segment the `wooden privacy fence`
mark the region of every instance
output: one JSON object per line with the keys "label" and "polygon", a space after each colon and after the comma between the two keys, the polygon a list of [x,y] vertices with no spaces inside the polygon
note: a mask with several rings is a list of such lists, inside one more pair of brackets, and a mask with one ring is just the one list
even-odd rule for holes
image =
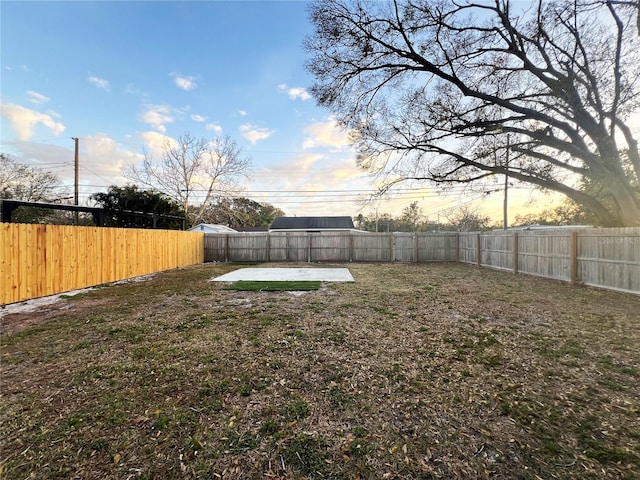
{"label": "wooden privacy fence", "polygon": [[255,233],[205,234],[205,261],[236,262],[379,262],[434,262],[443,261],[460,262],[587,285],[640,294],[640,228],[604,229],[581,228],[573,230],[562,229],[459,233],[446,232],[426,233],[378,233],[356,232],[332,233]]}
{"label": "wooden privacy fence", "polygon": [[0,223],[0,305],[125,279],[155,272],[204,262],[203,233],[168,230],[156,230]]}
{"label": "wooden privacy fence", "polygon": [[372,233],[362,232],[326,233],[273,233],[205,234],[205,261],[236,262],[344,262],[387,262],[398,261],[403,262],[456,261],[457,241],[457,233],[430,234],[422,233]]}
{"label": "wooden privacy fence", "polygon": [[539,230],[478,233],[376,233],[356,232],[334,233],[265,233],[210,234],[165,230],[149,230],[0,223],[0,305],[115,281],[163,270],[210,261],[233,262],[431,262],[447,261],[460,262],[615,290],[640,294],[640,228],[611,229]]}
{"label": "wooden privacy fence", "polygon": [[473,233],[461,233],[459,245],[459,261],[504,270],[533,275],[581,284],[631,293],[640,294],[640,228],[621,228],[597,229],[585,228],[573,230],[566,229],[556,230],[526,230],[509,232]]}

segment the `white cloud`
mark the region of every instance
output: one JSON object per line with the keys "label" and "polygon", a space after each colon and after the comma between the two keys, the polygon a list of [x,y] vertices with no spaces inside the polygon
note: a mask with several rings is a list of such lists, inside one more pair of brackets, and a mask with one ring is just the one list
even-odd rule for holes
{"label": "white cloud", "polygon": [[240,130],[244,138],[254,144],[261,140],[269,138],[275,131],[265,128],[256,127],[250,124],[245,124],[240,127]]}
{"label": "white cloud", "polygon": [[341,149],[349,146],[349,136],[338,124],[335,120],[330,120],[326,122],[317,122],[309,125],[304,128],[304,132],[308,135],[303,144],[303,149],[307,149],[319,147],[329,147]]}
{"label": "white cloud", "polygon": [[[97,133],[90,136],[81,138],[81,147],[83,154],[82,165],[84,168],[83,174],[85,183],[102,184],[108,183],[117,185],[128,182],[122,175],[123,170],[139,162],[143,158],[142,154],[122,149],[120,145],[114,140],[104,133]],[[97,179],[86,179],[86,176],[96,175]]]}
{"label": "white cloud", "polygon": [[296,87],[288,90],[288,94],[290,98],[294,100],[299,98],[300,99],[304,101],[305,101],[311,98],[311,95],[304,88],[300,87]]}
{"label": "white cloud", "polygon": [[247,112],[243,110],[238,110],[238,114],[241,116],[246,116],[247,114]]}
{"label": "white cloud", "polygon": [[311,96],[304,87],[290,87],[286,84],[278,84],[278,89],[286,92],[290,99],[293,100],[300,99],[304,101],[311,99]]}
{"label": "white cloud", "polygon": [[202,122],[206,121],[207,117],[201,116],[202,115],[193,114],[195,115],[191,115],[191,119],[196,122]]}
{"label": "white cloud", "polygon": [[26,65],[22,64],[16,67],[8,65],[4,66],[5,70],[10,71],[12,71],[16,69],[16,68],[23,71],[24,72],[30,72],[30,68]]}
{"label": "white cloud", "polygon": [[173,115],[171,106],[165,105],[148,105],[141,116],[142,121],[146,123],[159,132],[163,134],[166,132],[166,128],[165,124],[174,122],[175,118]]}
{"label": "white cloud", "polygon": [[34,91],[29,90],[26,93],[29,98],[31,103],[39,105],[46,103],[51,99],[49,98],[44,95]]}
{"label": "white cloud", "polygon": [[207,123],[205,127],[207,131],[212,131],[217,134],[221,134],[223,130],[223,129],[220,125],[213,123]]}
{"label": "white cloud", "polygon": [[109,81],[90,74],[88,78],[87,79],[90,83],[98,87],[107,91],[109,91],[109,87],[110,87]]}
{"label": "white cloud", "polygon": [[146,148],[152,156],[157,156],[161,154],[164,148],[167,144],[171,147],[177,146],[176,140],[161,133],[153,131],[144,132],[138,133],[139,138],[142,140]]}
{"label": "white cloud", "polygon": [[180,88],[186,91],[194,90],[197,86],[197,84],[192,76],[184,76],[180,74],[175,73],[171,73],[170,76],[173,76],[175,84]]}
{"label": "white cloud", "polygon": [[2,104],[0,107],[0,114],[8,119],[13,128],[17,134],[17,140],[22,141],[28,141],[33,137],[35,128],[39,123],[50,129],[54,135],[58,136],[65,130],[65,126],[61,123],[54,120],[52,115],[39,112],[14,104]]}

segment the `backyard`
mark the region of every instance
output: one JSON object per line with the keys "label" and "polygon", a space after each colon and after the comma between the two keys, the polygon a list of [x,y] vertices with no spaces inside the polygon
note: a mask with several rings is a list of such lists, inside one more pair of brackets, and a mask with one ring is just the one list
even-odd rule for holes
{"label": "backyard", "polygon": [[640,478],[640,297],[587,288],[574,288],[559,282],[457,264],[347,264],[355,283],[323,283],[320,289],[304,292],[233,291],[208,279],[244,266],[207,264],[158,273],[143,281],[104,286],[61,300],[34,313],[2,313],[0,416],[0,477],[8,479],[46,478],[111,479],[282,479],[577,478]]}

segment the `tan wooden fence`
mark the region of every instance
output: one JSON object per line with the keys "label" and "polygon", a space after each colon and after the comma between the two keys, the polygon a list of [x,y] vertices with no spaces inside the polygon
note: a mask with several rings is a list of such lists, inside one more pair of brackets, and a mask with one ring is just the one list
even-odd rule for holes
{"label": "tan wooden fence", "polygon": [[587,285],[640,294],[640,228],[617,229],[561,229],[458,233],[445,232],[425,233],[378,233],[356,232],[332,233],[257,233],[205,234],[205,261],[238,262],[302,261],[307,262],[430,262],[445,261],[460,262]]}
{"label": "tan wooden fence", "polygon": [[168,230],[129,229],[0,223],[0,304],[6,304],[134,277],[160,271],[204,262],[203,233]]}

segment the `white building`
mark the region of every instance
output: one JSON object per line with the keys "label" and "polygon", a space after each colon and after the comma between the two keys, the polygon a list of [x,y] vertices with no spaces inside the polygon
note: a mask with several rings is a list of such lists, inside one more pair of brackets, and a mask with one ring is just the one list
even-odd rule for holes
{"label": "white building", "polygon": [[189,231],[195,231],[197,232],[225,234],[226,233],[236,233],[238,231],[224,225],[214,224],[209,224],[203,223],[197,225],[190,228]]}

